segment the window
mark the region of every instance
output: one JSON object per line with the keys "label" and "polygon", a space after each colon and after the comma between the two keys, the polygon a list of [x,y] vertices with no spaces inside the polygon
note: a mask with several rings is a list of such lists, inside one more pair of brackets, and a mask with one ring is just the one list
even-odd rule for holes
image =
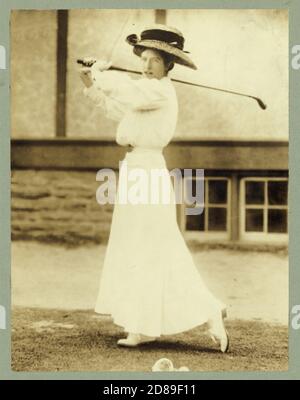
{"label": "window", "polygon": [[287,178],[244,178],[241,183],[241,238],[249,240],[262,240],[267,239],[282,240],[286,240],[288,235],[288,182]]}
{"label": "window", "polygon": [[[220,177],[204,177],[204,204],[198,205],[205,208],[204,209],[201,215],[186,215],[185,211],[186,207],[196,207],[196,205],[189,205],[185,204],[183,208],[183,216],[185,236],[188,238],[210,239],[229,239],[230,231],[230,181],[228,178]],[[196,178],[192,178],[193,196],[195,192],[194,186]],[[191,178],[185,178],[186,180]]]}

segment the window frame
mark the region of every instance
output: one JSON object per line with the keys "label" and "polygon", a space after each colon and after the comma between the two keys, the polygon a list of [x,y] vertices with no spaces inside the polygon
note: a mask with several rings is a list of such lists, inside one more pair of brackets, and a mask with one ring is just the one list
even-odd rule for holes
{"label": "window frame", "polygon": [[[226,208],[227,212],[226,221],[226,231],[210,231],[206,230],[202,231],[194,231],[186,229],[186,223],[185,204],[181,205],[181,211],[182,231],[186,239],[198,240],[205,241],[218,241],[222,240],[226,241],[230,241],[231,237],[231,178],[227,176],[204,176],[205,187],[204,194],[204,207],[211,208]],[[218,204],[208,203],[209,190],[208,189],[209,181],[215,181],[223,180],[227,182],[227,200],[226,207],[224,203]],[[204,225],[206,229],[208,226],[208,213],[205,213],[205,218]],[[198,177],[184,177],[184,185],[186,184],[186,180],[191,179],[195,180]],[[198,179],[202,179],[200,176]]]}
{"label": "window frame", "polygon": [[[286,205],[270,205],[267,203],[268,193],[268,187],[267,183],[271,181],[286,181],[288,184],[288,177],[273,177],[263,176],[265,177],[257,176],[247,177],[241,178],[240,183],[240,198],[239,205],[240,215],[239,236],[241,241],[250,242],[261,242],[259,241],[268,242],[288,242],[289,230],[289,226],[287,225],[287,233],[268,233],[268,210],[272,209],[287,210],[287,223],[288,225],[289,198]],[[245,197],[246,191],[246,182],[250,182],[248,181],[264,182],[264,204],[252,204],[246,205]],[[263,232],[246,232],[246,209],[263,209]]]}

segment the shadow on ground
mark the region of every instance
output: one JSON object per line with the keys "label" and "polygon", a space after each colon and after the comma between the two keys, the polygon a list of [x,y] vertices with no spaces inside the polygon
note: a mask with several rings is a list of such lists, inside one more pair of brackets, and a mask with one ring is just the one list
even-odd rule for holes
{"label": "shadow on ground", "polygon": [[111,318],[99,316],[90,310],[78,311],[51,310],[19,307],[15,307],[12,314],[12,370],[18,371],[132,371],[151,372],[151,368],[158,359],[165,357],[170,359],[175,367],[186,366],[192,371],[286,371],[288,367],[288,330],[286,326],[255,321],[231,320],[226,323],[229,332],[231,345],[229,353],[222,354],[219,349],[205,334],[205,326],[198,327],[184,333],[161,337],[157,342],[146,344],[136,348],[125,348],[117,346],[117,340],[125,335],[122,328],[113,324]]}

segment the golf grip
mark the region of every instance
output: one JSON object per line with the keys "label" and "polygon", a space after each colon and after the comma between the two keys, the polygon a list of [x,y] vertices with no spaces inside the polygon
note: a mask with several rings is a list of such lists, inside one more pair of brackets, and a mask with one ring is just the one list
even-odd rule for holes
{"label": "golf grip", "polygon": [[[141,74],[141,72],[137,72],[139,71],[125,69],[118,67],[116,67],[112,66],[108,69],[113,70],[132,73],[138,74]],[[77,63],[80,64],[85,67],[92,67],[92,65],[97,61],[86,62],[82,59],[77,59]]]}

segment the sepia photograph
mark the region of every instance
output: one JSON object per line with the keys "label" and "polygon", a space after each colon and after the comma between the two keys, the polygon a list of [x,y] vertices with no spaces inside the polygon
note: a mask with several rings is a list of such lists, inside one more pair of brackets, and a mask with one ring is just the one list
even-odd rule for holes
{"label": "sepia photograph", "polygon": [[288,371],[289,274],[288,227],[289,199],[289,21],[287,9],[82,9],[12,10],[10,16],[11,232],[11,369],[18,372],[213,372]]}

